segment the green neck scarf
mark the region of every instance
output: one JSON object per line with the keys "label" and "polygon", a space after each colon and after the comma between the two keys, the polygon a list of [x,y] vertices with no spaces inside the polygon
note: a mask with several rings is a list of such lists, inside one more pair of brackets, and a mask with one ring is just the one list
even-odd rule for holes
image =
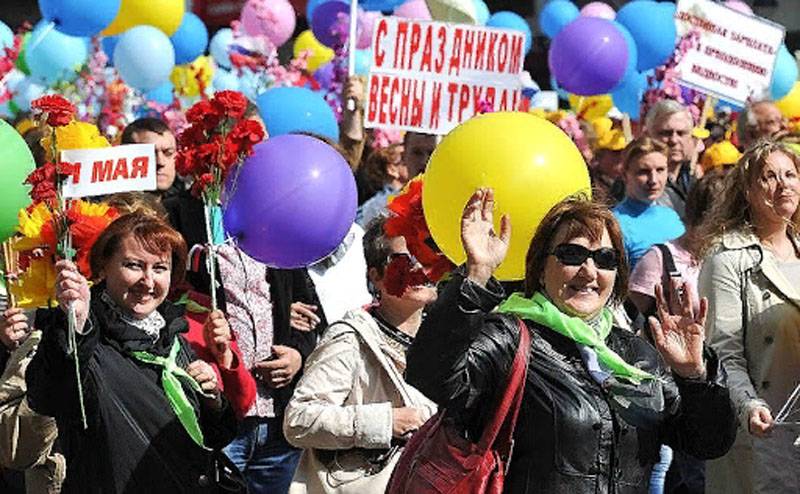
{"label": "green neck scarf", "polygon": [[602,310],[597,331],[588,326],[586,322],[577,317],[571,317],[563,313],[541,293],[537,291],[532,298],[526,298],[522,293],[514,293],[497,308],[498,312],[509,313],[547,327],[579,344],[592,348],[596,353],[600,362],[607,369],[617,378],[624,379],[635,384],[640,384],[642,380],[655,379],[653,375],[627,363],[616,353],[606,346],[605,340],[610,333],[612,326],[612,314],[606,307]]}
{"label": "green neck scarf", "polygon": [[181,346],[176,336],[168,357],[161,357],[142,351],[132,352],[133,357],[145,363],[162,367],[162,386],[173,410],[186,431],[199,446],[205,448],[203,436],[196,413],[181,384],[179,378],[191,386],[193,390],[201,394],[205,395],[200,386],[188,373],[176,364],[176,359]]}

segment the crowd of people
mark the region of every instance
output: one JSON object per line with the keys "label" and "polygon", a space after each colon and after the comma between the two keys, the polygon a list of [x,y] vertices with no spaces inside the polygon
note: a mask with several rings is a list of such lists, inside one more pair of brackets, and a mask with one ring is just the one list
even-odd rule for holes
{"label": "crowd of people", "polygon": [[[625,138],[621,119],[582,122],[591,146],[586,155],[595,193],[570,196],[554,206],[533,232],[514,231],[513,217],[495,221],[492,185],[477,190],[462,209],[461,240],[468,259],[436,284],[422,276],[412,239],[388,233],[389,204],[421,176],[438,142],[435,136],[408,132],[401,138],[363,129],[360,103],[344,109],[340,142],[329,142],[347,158],[358,186],[360,207],[354,223],[338,248],[318,263],[300,269],[278,269],[261,264],[231,242],[208,247],[203,204],[176,171],[177,138],[166,123],[154,117],[135,120],[122,132],[120,143],[153,143],[157,162],[157,191],[104,197],[121,213],[90,249],[90,280],[71,261],[59,260],[54,283],[58,307],[25,312],[6,299],[0,323],[0,491],[5,492],[188,492],[319,493],[384,492],[410,438],[437,413],[465,440],[477,443],[494,415],[525,333],[530,335],[527,370],[504,492],[581,493],[735,493],[800,492],[799,419],[777,423],[775,418],[800,381],[800,161],[787,123],[771,101],[752,102],[739,116],[736,133],[706,133],[679,101],[663,99],[651,107],[634,139]],[[505,257],[512,235],[531,235],[523,281],[500,283],[492,276]],[[201,257],[214,247],[219,268],[212,281]],[[345,89],[346,98],[362,99],[363,85],[353,78]],[[35,127],[26,131],[34,155],[42,161]],[[210,311],[211,285],[220,304]]]}

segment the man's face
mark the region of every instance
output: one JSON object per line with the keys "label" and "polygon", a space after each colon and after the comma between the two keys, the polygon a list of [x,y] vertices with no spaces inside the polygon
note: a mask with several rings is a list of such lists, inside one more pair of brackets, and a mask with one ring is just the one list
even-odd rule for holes
{"label": "man's face", "polygon": [[756,125],[750,128],[752,139],[754,140],[771,137],[785,129],[783,116],[778,108],[773,103],[767,102],[762,102],[753,106],[750,111],[755,121]]}
{"label": "man's face", "polygon": [[436,146],[436,138],[432,135],[411,133],[413,134],[407,136],[404,142],[403,161],[408,170],[408,178],[412,179],[425,171],[428,161]]}
{"label": "man's face", "polygon": [[692,135],[693,125],[693,121],[688,112],[678,112],[672,114],[661,120],[654,123],[653,128],[650,130],[652,138],[661,141],[669,147],[668,156],[670,165],[674,165],[691,159],[695,146],[695,140]]}
{"label": "man's face", "polygon": [[132,138],[135,143],[147,144],[151,143],[155,145],[155,152],[157,167],[157,187],[158,191],[165,191],[171,187],[175,181],[176,173],[175,163],[176,159],[176,140],[173,134],[168,131],[162,134],[149,131],[141,131],[133,133]]}

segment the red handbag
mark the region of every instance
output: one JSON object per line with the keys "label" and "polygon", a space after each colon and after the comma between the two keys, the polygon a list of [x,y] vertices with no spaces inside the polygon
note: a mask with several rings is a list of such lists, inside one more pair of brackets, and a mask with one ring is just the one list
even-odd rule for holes
{"label": "red handbag", "polygon": [[501,494],[513,446],[512,438],[522,399],[526,378],[530,340],[529,330],[520,319],[520,341],[504,393],[493,417],[486,425],[479,441],[474,443],[465,438],[450,422],[445,420],[446,410],[441,410],[424,424],[410,439],[399,459],[386,490],[386,494]]}

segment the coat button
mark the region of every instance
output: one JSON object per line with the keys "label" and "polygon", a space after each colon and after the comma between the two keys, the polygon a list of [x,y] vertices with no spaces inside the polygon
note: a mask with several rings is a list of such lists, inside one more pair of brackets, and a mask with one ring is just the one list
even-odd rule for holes
{"label": "coat button", "polygon": [[765,301],[770,299],[771,295],[772,294],[768,291],[765,291],[762,296],[762,299]]}
{"label": "coat button", "polygon": [[211,484],[209,479],[208,476],[204,475],[200,475],[198,479],[198,485],[201,487],[209,487]]}
{"label": "coat button", "polygon": [[763,381],[761,384],[762,389],[766,390],[767,389],[769,388],[770,384],[770,382],[768,381]]}
{"label": "coat button", "polygon": [[766,336],[764,339],[764,343],[770,345],[768,344],[772,344],[774,341],[774,337],[772,336]]}

